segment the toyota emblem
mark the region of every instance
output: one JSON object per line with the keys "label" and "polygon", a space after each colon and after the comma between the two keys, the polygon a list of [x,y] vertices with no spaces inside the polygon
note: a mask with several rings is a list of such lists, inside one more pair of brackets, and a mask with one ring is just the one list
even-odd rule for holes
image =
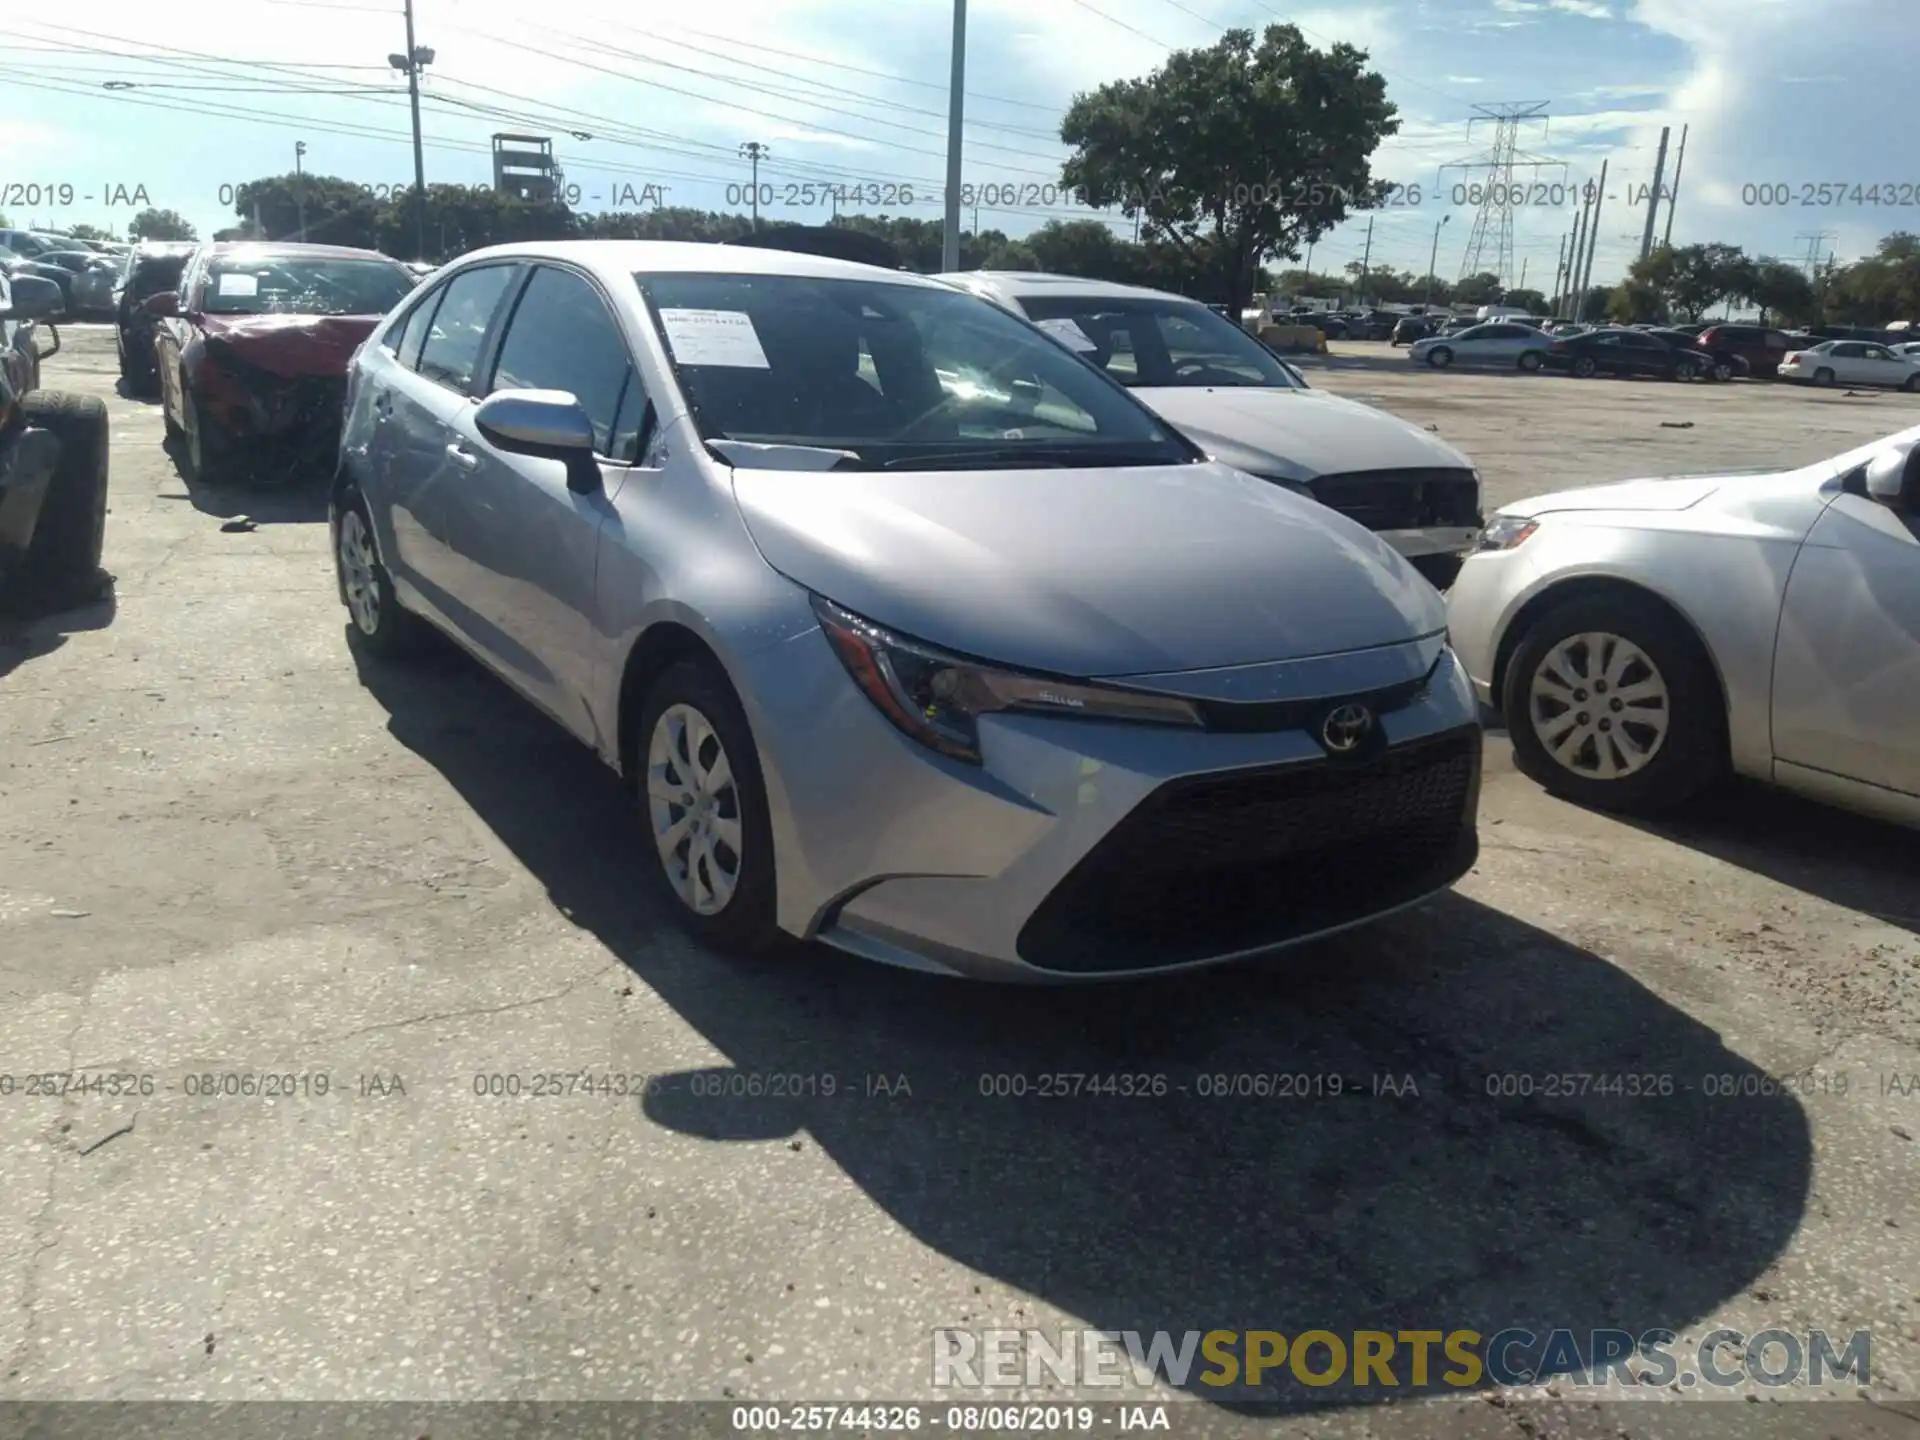
{"label": "toyota emblem", "polygon": [[1365,705],[1348,703],[1337,707],[1329,713],[1321,727],[1321,739],[1326,749],[1335,754],[1349,754],[1358,749],[1368,736],[1374,725],[1374,715]]}

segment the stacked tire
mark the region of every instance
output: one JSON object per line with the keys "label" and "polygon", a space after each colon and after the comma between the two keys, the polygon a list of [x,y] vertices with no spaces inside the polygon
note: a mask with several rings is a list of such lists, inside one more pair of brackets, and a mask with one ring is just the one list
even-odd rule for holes
{"label": "stacked tire", "polygon": [[59,441],[59,456],[26,551],[0,597],[0,607],[13,614],[40,615],[73,608],[100,598],[111,581],[101,567],[109,476],[109,428],[106,407],[99,398],[36,390],[23,398],[20,409],[28,427],[49,431]]}

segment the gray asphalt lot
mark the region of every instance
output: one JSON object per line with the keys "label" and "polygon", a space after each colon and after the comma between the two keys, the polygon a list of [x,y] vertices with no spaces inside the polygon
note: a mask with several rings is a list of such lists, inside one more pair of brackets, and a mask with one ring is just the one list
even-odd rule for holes
{"label": "gray asphalt lot", "polygon": [[[111,332],[74,326],[47,382],[106,396],[113,422],[112,605],[0,632],[0,1072],[0,1399],[605,1400],[632,1398],[952,1398],[931,1384],[933,1328],[1395,1329],[1872,1330],[1874,1405],[1572,1404],[1572,1398],[1422,1405],[1385,1391],[1155,1392],[1247,1434],[1438,1436],[1908,1433],[1920,1383],[1920,837],[1739,787],[1662,827],[1630,825],[1554,802],[1513,772],[1504,739],[1491,738],[1480,866],[1451,896],[1363,932],[1263,964],[1148,985],[1043,992],[950,984],[800,947],[752,965],[701,952],[646,898],[644,842],[613,779],[569,739],[451,651],[406,669],[360,669],[346,647],[318,490],[205,492],[163,451],[158,409],[115,394]],[[1626,475],[1807,461],[1920,421],[1915,397],[1425,373],[1385,347],[1338,347],[1312,379],[1436,427],[1481,464],[1491,501]],[[1160,1098],[1039,1098],[1041,1074],[1168,1076]],[[1547,1093],[1566,1076],[1669,1076],[1666,1094]],[[1202,1095],[1237,1076],[1308,1076],[1308,1098]],[[1242,1420],[1225,1399],[1280,1399],[1291,1420]],[[123,1076],[49,1097],[32,1075]],[[555,1071],[608,1083],[533,1095]]]}

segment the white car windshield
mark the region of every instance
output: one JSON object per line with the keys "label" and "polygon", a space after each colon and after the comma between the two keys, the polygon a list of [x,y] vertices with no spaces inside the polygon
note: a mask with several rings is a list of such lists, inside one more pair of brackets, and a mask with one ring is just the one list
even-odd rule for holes
{"label": "white car windshield", "polygon": [[846,450],[849,465],[879,468],[1034,468],[1191,463],[1199,454],[1106,376],[1026,324],[985,301],[942,287],[793,275],[704,273],[636,275],[704,439]]}
{"label": "white car windshield", "polygon": [[1152,298],[1070,297],[1021,297],[1017,302],[1029,318],[1130,387],[1247,387],[1305,389],[1304,383],[1252,335],[1201,304]]}

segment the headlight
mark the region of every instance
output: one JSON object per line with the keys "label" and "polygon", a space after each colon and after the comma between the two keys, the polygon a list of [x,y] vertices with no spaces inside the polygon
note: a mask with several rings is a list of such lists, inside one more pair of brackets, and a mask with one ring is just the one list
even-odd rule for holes
{"label": "headlight", "polygon": [[1507,551],[1516,548],[1531,536],[1538,528],[1538,521],[1530,517],[1518,516],[1496,515],[1483,529],[1475,547],[1476,552]]}
{"label": "headlight", "polygon": [[1202,722],[1194,705],[1182,699],[1060,680],[993,667],[901,637],[816,595],[811,601],[827,638],[859,688],[894,725],[911,738],[949,757],[980,764],[977,719],[982,714],[1011,711],[1199,728]]}

